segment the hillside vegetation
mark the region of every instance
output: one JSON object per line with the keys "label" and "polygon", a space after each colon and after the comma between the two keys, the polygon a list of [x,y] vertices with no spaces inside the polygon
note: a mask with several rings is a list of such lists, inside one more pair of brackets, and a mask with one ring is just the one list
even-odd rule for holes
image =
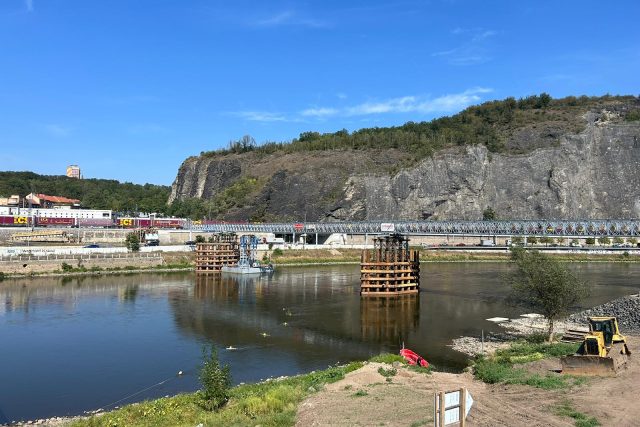
{"label": "hillside vegetation", "polygon": [[109,209],[120,212],[158,212],[167,214],[171,212],[171,208],[166,204],[171,187],[151,184],[140,185],[129,183],[121,183],[115,180],[95,179],[84,179],[80,180],[63,176],[55,176],[41,175],[31,172],[0,172],[0,196],[5,197],[16,194],[24,196],[32,192],[65,197],[79,199],[84,207],[96,209]]}
{"label": "hillside vegetation", "polygon": [[578,133],[584,129],[586,122],[582,116],[585,112],[600,108],[606,108],[619,114],[617,119],[621,121],[640,121],[640,99],[633,96],[626,96],[576,97],[572,96],[560,99],[554,99],[546,93],[517,99],[513,97],[472,106],[455,115],[422,122],[408,122],[401,126],[365,128],[350,133],[345,129],[332,133],[304,132],[290,142],[266,142],[258,147],[251,137],[246,136],[239,140],[230,142],[228,148],[200,153],[204,157],[252,151],[262,154],[287,153],[344,149],[354,149],[358,150],[391,148],[403,150],[411,155],[412,160],[417,161],[429,156],[446,147],[483,144],[491,151],[519,154],[539,147],[531,146],[520,140],[518,133],[524,129],[542,125],[551,126],[549,138],[566,133]]}

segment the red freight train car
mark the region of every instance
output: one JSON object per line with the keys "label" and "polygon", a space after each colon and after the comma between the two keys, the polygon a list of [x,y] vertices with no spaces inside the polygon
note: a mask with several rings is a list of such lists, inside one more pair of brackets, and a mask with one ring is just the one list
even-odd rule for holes
{"label": "red freight train car", "polygon": [[76,225],[76,218],[58,217],[37,217],[36,222],[37,226],[42,227],[47,227],[51,226],[56,227],[72,227]]}
{"label": "red freight train car", "polygon": [[161,228],[183,228],[184,226],[184,219],[172,218],[168,219],[154,219],[152,223],[154,227]]}
{"label": "red freight train car", "polygon": [[24,226],[24,227],[32,225],[32,220],[29,216],[11,215],[6,216],[0,216],[0,226]]}
{"label": "red freight train car", "polygon": [[147,228],[152,226],[152,222],[150,218],[140,218],[122,217],[117,219],[115,224],[117,227],[128,228]]}
{"label": "red freight train car", "polygon": [[77,223],[78,227],[98,227],[102,228],[107,227],[113,227],[114,223],[112,219],[108,218],[78,218]]}

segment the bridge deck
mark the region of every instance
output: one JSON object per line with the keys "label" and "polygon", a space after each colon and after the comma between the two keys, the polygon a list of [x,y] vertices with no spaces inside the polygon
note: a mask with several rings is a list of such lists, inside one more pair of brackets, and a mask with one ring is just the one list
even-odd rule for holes
{"label": "bridge deck", "polygon": [[640,220],[608,220],[517,220],[495,221],[428,221],[372,222],[337,222],[296,224],[292,223],[227,223],[200,225],[193,225],[192,229],[198,231],[218,232],[299,234],[304,233],[332,234],[336,233],[347,234],[378,234],[392,232],[408,235],[461,235],[484,236],[492,235],[515,236],[581,236],[588,237],[611,236],[630,237],[640,236]]}

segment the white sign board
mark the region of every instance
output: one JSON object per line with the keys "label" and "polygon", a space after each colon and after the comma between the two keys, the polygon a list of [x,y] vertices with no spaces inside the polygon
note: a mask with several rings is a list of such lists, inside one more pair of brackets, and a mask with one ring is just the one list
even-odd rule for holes
{"label": "white sign board", "polygon": [[381,223],[381,232],[394,232],[395,230],[395,224],[393,223]]}
{"label": "white sign board", "polygon": [[[461,390],[452,391],[444,393],[443,403],[438,393],[436,393],[434,401],[435,406],[434,417],[434,425],[437,427],[442,427],[453,424],[461,423]],[[468,391],[464,390],[466,395],[465,404],[465,412],[463,417],[466,418],[474,402],[472,396]],[[440,415],[442,403],[444,406],[444,421],[442,425],[440,423]]]}

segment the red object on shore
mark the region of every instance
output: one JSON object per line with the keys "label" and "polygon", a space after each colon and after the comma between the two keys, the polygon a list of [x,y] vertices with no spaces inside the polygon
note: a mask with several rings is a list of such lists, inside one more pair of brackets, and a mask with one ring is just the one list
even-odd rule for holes
{"label": "red object on shore", "polygon": [[426,360],[411,350],[404,348],[400,350],[400,355],[406,359],[409,365],[414,365],[421,366],[426,368],[430,365]]}

